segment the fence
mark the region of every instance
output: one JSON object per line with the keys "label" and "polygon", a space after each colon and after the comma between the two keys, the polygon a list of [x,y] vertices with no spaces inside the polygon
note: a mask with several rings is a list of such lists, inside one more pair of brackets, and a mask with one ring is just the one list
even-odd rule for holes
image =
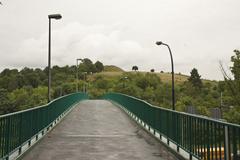
{"label": "fence", "polygon": [[222,122],[205,117],[175,111],[159,107],[154,106],[142,100],[129,96],[123,94],[115,93],[111,93],[104,95],[104,98],[115,102],[119,104],[133,114],[150,127],[161,136],[167,137],[167,145],[170,142],[176,145],[176,150],[178,153],[181,148],[189,154],[189,159],[198,158],[196,159],[213,160],[240,160],[240,125]]}
{"label": "fence", "polygon": [[17,151],[21,153],[22,146],[29,142],[29,146],[30,145],[32,137],[36,136],[36,139],[39,133],[44,132],[45,129],[47,129],[53,125],[52,123],[57,119],[64,113],[70,109],[75,104],[81,100],[87,99],[87,95],[82,93],[75,93],[73,94],[67,95],[59,98],[53,101],[46,105],[37,107],[30,109],[5,115],[0,116],[0,159],[8,159],[11,154]]}

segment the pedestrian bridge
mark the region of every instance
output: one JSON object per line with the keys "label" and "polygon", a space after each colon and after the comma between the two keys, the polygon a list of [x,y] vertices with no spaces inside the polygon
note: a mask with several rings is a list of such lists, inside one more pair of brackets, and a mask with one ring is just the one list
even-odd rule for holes
{"label": "pedestrian bridge", "polygon": [[46,105],[6,115],[0,116],[0,159],[47,160],[58,159],[81,160],[118,160],[122,159],[131,160],[157,160],[194,159],[217,160],[239,160],[240,148],[240,126],[198,116],[170,110],[154,106],[142,100],[126,95],[115,93],[110,93],[103,96],[102,100],[88,100],[88,95],[81,93],[73,93],[59,98]]}

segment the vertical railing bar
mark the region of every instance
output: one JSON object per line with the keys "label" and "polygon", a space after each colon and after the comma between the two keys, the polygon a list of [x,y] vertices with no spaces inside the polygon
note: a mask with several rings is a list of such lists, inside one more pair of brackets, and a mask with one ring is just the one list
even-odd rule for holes
{"label": "vertical railing bar", "polygon": [[210,136],[210,130],[209,132],[210,125],[208,120],[207,122],[207,154],[208,160],[210,160],[210,153],[211,155],[210,150],[210,138],[209,140]]}
{"label": "vertical railing bar", "polygon": [[200,148],[201,158],[203,158],[203,151],[204,137],[203,136],[204,126],[202,122],[202,119],[199,119],[200,125],[199,123],[200,129]]}
{"label": "vertical railing bar", "polygon": [[182,147],[183,145],[183,119],[182,115],[179,115],[180,119],[179,123],[180,121],[179,125],[180,123],[180,134],[179,132],[180,136],[180,140],[179,138],[180,144]]}
{"label": "vertical railing bar", "polygon": [[221,124],[218,124],[218,131],[219,135],[218,133],[219,137],[218,139],[220,151],[220,160],[222,160],[222,138],[223,132],[222,131]]}
{"label": "vertical railing bar", "polygon": [[[9,154],[9,150],[10,136],[10,116],[8,116],[7,119],[7,124],[6,129],[7,127],[6,136],[6,141],[5,139],[6,143],[5,147],[6,153],[7,154]],[[7,160],[8,160],[8,156],[10,155],[7,155]]]}
{"label": "vertical railing bar", "polygon": [[183,116],[183,124],[182,122],[183,127],[183,131],[182,134],[183,132],[182,136],[183,146],[186,150],[186,143],[185,138],[186,134],[185,133],[186,127],[186,123],[185,118],[187,117]]}
{"label": "vertical railing bar", "polygon": [[3,144],[4,144],[3,141],[4,143],[4,138],[5,138],[3,133],[4,129],[4,118],[0,118],[0,125],[1,123],[0,132],[0,157],[4,156],[3,155],[3,147],[4,149]]}
{"label": "vertical railing bar", "polygon": [[213,126],[213,122],[210,123],[211,133],[211,137],[210,135],[211,141],[211,159],[213,159],[214,155],[214,133]]}
{"label": "vertical railing bar", "polygon": [[189,143],[190,156],[190,160],[192,160],[192,155],[193,151],[192,148],[193,150],[192,143],[192,121],[190,116],[188,116],[188,126],[189,124],[188,129]]}
{"label": "vertical railing bar", "polygon": [[239,147],[238,145],[238,151],[239,153],[238,153],[240,157],[240,129],[239,127],[238,130],[238,135],[237,133],[238,137],[238,143]]}
{"label": "vertical railing bar", "polygon": [[[167,139],[167,143],[169,146],[169,127],[165,127],[167,128],[167,135],[166,133]],[[168,112],[166,112],[167,114],[167,126],[169,126],[169,116]]]}
{"label": "vertical railing bar", "polygon": [[180,119],[180,115],[178,114],[176,114],[177,118],[177,122],[176,120],[177,124],[177,130],[178,128],[177,135],[177,152],[179,152],[180,138],[181,140],[180,136],[181,132],[180,127],[180,122],[181,124]]}
{"label": "vertical railing bar", "polygon": [[14,121],[15,116],[11,116],[11,123],[10,127],[11,127],[10,131],[11,135],[10,146],[10,151],[13,149],[14,141],[15,129],[14,131],[15,126]]}
{"label": "vertical railing bar", "polygon": [[5,145],[5,140],[6,138],[4,132],[6,127],[5,118],[2,118],[1,123],[2,121],[2,132],[1,130],[2,135],[1,133],[2,139],[2,140],[1,144],[2,142],[1,147],[2,148],[1,151],[2,149],[1,154],[2,152],[1,157],[5,156],[4,155],[4,150],[5,146],[4,143]]}
{"label": "vertical railing bar", "polygon": [[228,148],[229,156],[229,160],[231,160],[232,159],[231,154],[232,153],[231,148],[231,137],[232,139],[231,132],[231,128],[232,127],[228,126]]}
{"label": "vertical railing bar", "polygon": [[191,126],[192,130],[191,128],[192,132],[192,153],[195,154],[195,144],[196,146],[195,139],[195,118],[193,117],[191,117],[192,125]]}
{"label": "vertical railing bar", "polygon": [[[21,145],[23,143],[22,138],[22,130],[23,126],[22,128],[22,123],[23,119],[22,121],[23,114],[21,112],[20,116],[20,120],[19,131],[19,144],[17,145]],[[22,150],[21,148],[23,147],[20,147],[19,150],[19,154],[21,154]]]}
{"label": "vertical railing bar", "polygon": [[194,139],[194,155],[197,155],[197,146],[198,148],[197,140],[197,136],[198,138],[197,133],[197,118],[194,117],[194,127],[195,131],[194,132],[194,137],[193,135]]}
{"label": "vertical railing bar", "polygon": [[198,120],[200,119],[196,118],[196,137],[197,135],[196,140],[196,154],[199,158],[199,136],[200,138],[199,133],[199,129]]}
{"label": "vertical railing bar", "polygon": [[214,123],[214,140],[215,154],[215,159],[218,159],[218,152],[217,139],[217,125],[218,124]]}
{"label": "vertical railing bar", "polygon": [[224,127],[224,158],[225,160],[229,160],[229,156],[228,158],[229,154],[229,150],[227,149],[229,149],[228,146],[228,139],[229,141],[228,136],[228,127],[226,124]]}
{"label": "vertical railing bar", "polygon": [[204,120],[205,126],[205,130],[203,131],[207,133],[203,135],[205,135],[205,148],[204,146],[205,154],[206,154],[205,157],[207,160],[209,160],[208,155],[208,145],[209,141],[208,128],[208,124],[206,120]]}
{"label": "vertical railing bar", "polygon": [[206,126],[205,127],[205,122],[202,118],[201,120],[202,124],[202,136],[203,140],[202,141],[202,145],[203,153],[202,151],[203,156],[201,157],[205,157],[203,159],[207,158],[206,157],[205,153],[206,154],[205,152],[207,151],[205,151],[206,147],[206,137],[205,139],[206,135],[204,134]]}
{"label": "vertical railing bar", "polygon": [[234,160],[237,159],[237,146],[235,132],[235,130],[232,126],[231,128],[232,134],[232,138],[233,152],[233,158]]}
{"label": "vertical railing bar", "polygon": [[190,140],[189,136],[190,138],[189,131],[189,120],[187,115],[186,117],[186,126],[187,124],[186,129],[186,138],[188,138],[188,140],[186,140],[187,144],[187,148],[189,152],[190,150]]}
{"label": "vertical railing bar", "polygon": [[13,131],[12,133],[13,129],[12,120],[13,117],[12,116],[8,117],[10,118],[9,129],[9,144],[8,149],[9,147],[8,151],[10,152],[11,151],[12,143],[12,139]]}

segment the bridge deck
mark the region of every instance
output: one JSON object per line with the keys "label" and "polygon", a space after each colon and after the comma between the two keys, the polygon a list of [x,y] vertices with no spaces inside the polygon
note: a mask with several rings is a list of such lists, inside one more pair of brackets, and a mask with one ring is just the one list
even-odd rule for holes
{"label": "bridge deck", "polygon": [[73,160],[159,160],[164,159],[168,160],[177,159],[164,147],[155,139],[149,135],[140,127],[134,122],[128,118],[126,114],[117,107],[113,106],[110,102],[102,100],[88,100],[86,101],[82,101],[70,114],[47,135],[25,155],[22,159],[27,160],[58,160],[62,159]]}

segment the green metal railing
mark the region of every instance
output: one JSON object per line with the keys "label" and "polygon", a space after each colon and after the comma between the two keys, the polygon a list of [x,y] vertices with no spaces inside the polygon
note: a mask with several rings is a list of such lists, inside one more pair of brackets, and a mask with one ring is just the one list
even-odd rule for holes
{"label": "green metal railing", "polygon": [[31,143],[31,138],[40,133],[46,128],[50,127],[53,121],[57,119],[60,115],[72,108],[74,104],[75,104],[81,100],[88,98],[86,94],[80,93],[76,93],[68,95],[59,98],[53,101],[46,105],[37,107],[30,109],[5,115],[0,116],[0,159],[8,159],[9,155],[14,152],[18,150],[20,152],[22,146],[27,143]]}
{"label": "green metal railing", "polygon": [[177,146],[177,151],[179,151],[179,147],[189,153],[189,159],[193,159],[193,156],[199,159],[210,160],[240,160],[240,125],[232,124],[219,121],[205,117],[175,111],[167,109],[154,106],[142,100],[129,96],[123,94],[115,93],[110,93],[105,95],[104,94],[104,98],[110,100],[119,104],[130,112],[136,116],[154,130],[154,133],[157,132],[160,134],[160,139],[162,135],[167,138],[167,144],[170,141]]}

